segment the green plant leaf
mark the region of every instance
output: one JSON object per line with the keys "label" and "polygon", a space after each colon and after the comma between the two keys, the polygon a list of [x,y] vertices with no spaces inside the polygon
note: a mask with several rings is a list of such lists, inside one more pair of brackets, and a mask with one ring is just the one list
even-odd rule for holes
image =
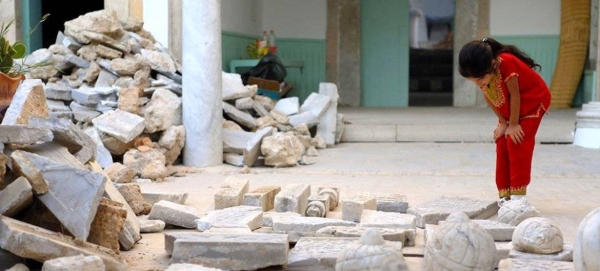
{"label": "green plant leaf", "polygon": [[0,72],[7,74],[9,74],[13,66],[13,59],[9,57],[5,57],[5,58],[0,59]]}
{"label": "green plant leaf", "polygon": [[15,59],[17,59],[21,58],[25,55],[26,51],[26,46],[24,43],[20,42],[16,42],[16,43],[12,45],[10,56]]}
{"label": "green plant leaf", "polygon": [[0,57],[3,57],[7,55],[8,53],[8,49],[10,46],[10,45],[6,40],[4,37],[0,37]]}

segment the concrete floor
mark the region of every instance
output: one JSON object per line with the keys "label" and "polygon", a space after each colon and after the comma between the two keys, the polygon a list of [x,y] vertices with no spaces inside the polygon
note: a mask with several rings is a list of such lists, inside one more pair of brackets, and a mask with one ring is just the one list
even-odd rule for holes
{"label": "concrete floor", "polygon": [[[314,192],[319,184],[333,184],[341,186],[341,200],[351,195],[366,193],[391,193],[407,195],[410,205],[415,205],[442,195],[469,197],[483,199],[497,199],[494,181],[495,149],[492,143],[447,143],[425,142],[394,142],[341,143],[334,148],[321,150],[315,164],[290,168],[253,168],[249,174],[241,174],[240,168],[225,165],[201,169],[180,169],[197,172],[181,177],[172,177],[161,183],[142,184],[142,191],[155,192],[188,192],[189,196],[186,204],[194,207],[203,213],[213,209],[213,196],[224,179],[232,175],[242,175],[250,180],[250,189],[268,185],[284,185],[290,183],[301,183],[310,184]],[[566,242],[573,242],[580,222],[586,214],[600,206],[600,150],[582,148],[568,144],[537,144],[534,156],[532,179],[527,198],[545,217],[553,220],[562,231]],[[360,120],[388,125],[409,125],[413,123],[427,123],[439,128],[434,130],[437,135],[447,134],[446,127],[435,123],[454,124],[451,134],[468,136],[472,131],[461,128],[461,124],[481,123],[479,130],[485,130],[491,135],[487,122],[492,115],[486,115],[482,109],[476,114],[470,114],[471,109],[410,109],[387,112],[366,109],[362,114],[347,114],[349,120],[355,124]],[[144,234],[142,239],[132,251],[122,253],[131,262],[130,270],[164,270],[170,262],[164,250],[163,233]],[[574,115],[575,109],[549,116],[565,116],[545,119],[542,126],[546,123],[553,124],[564,132],[571,121],[569,113]],[[422,258],[406,258],[412,270],[421,270]],[[420,242],[413,250],[422,251],[424,243]],[[335,217],[340,215],[337,209],[331,216]],[[450,141],[440,137],[443,142]]]}

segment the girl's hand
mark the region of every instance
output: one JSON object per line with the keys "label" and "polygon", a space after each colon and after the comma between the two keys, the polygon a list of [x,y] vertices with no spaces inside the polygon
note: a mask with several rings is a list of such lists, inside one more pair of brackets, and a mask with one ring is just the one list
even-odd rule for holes
{"label": "girl's hand", "polygon": [[508,127],[508,124],[506,123],[499,123],[495,130],[493,135],[494,137],[494,142],[502,136],[504,136]]}
{"label": "girl's hand", "polygon": [[506,136],[511,138],[515,144],[521,144],[523,141],[525,136],[521,126],[518,124],[514,125],[509,125],[505,133]]}

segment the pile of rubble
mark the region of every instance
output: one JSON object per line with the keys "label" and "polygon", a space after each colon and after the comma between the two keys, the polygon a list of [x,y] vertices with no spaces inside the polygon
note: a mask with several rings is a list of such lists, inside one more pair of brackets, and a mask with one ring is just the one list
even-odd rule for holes
{"label": "pile of rubble", "polygon": [[[154,40],[151,34],[143,29],[143,23],[132,19],[120,23],[114,12],[103,10],[89,13],[65,23],[65,32],[58,34],[56,43],[48,48],[35,51],[26,59],[25,64],[44,62],[52,64],[31,70],[28,78],[41,79],[45,84],[44,89],[50,116],[72,120],[85,130],[97,143],[98,154],[97,161],[104,168],[118,161],[110,169],[119,171],[128,168],[142,179],[161,180],[167,176],[167,167],[177,161],[185,141],[185,130],[182,125],[182,67],[162,45]],[[312,163],[310,157],[318,155],[316,149],[334,145],[341,137],[343,130],[342,115],[337,114],[338,93],[335,84],[321,83],[319,93],[312,93],[300,107],[297,97],[282,99],[277,102],[265,96],[257,95],[257,86],[244,86],[238,74],[223,73],[223,108],[226,118],[223,135],[224,162],[238,166],[257,166],[264,165],[278,167]],[[149,161],[141,166],[132,161],[140,160]]]}

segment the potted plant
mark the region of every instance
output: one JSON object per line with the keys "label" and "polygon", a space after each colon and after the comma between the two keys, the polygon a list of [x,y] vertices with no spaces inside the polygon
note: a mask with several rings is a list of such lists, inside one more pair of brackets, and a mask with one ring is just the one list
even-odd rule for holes
{"label": "potted plant", "polygon": [[[31,69],[41,67],[50,64],[48,61],[39,62],[32,65],[25,65],[24,62],[27,49],[26,45],[21,41],[16,41],[11,44],[7,37],[10,28],[14,23],[14,19],[7,23],[3,22],[0,27],[0,111],[4,110],[10,103],[20,82],[25,79],[25,74]],[[38,28],[40,24],[46,20],[49,14],[45,14],[34,28],[30,30],[26,38],[27,38]],[[20,63],[15,63],[15,60],[21,60]]]}

